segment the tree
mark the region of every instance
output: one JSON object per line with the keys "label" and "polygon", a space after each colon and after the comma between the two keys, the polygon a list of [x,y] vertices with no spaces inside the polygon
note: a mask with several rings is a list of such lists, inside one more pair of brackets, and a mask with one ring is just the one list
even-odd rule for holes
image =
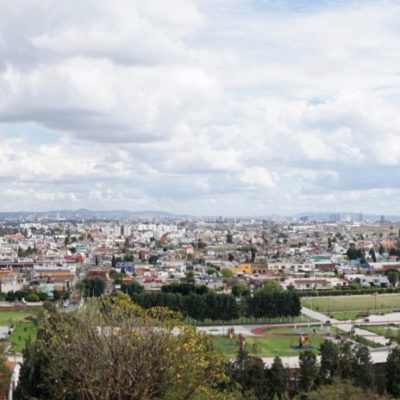
{"label": "tree", "polygon": [[246,284],[241,282],[236,282],[232,287],[231,292],[233,296],[238,297],[246,297],[250,295],[250,290]]}
{"label": "tree", "polygon": [[388,393],[396,398],[400,397],[400,348],[395,346],[389,353],[387,358],[386,367],[386,388]]}
{"label": "tree", "polygon": [[368,347],[363,345],[359,345],[356,351],[354,361],[354,378],[356,385],[365,388],[370,388],[374,386],[374,377],[373,366],[371,360],[370,353]]}
{"label": "tree", "polygon": [[223,268],[221,272],[222,273],[222,277],[225,278],[231,278],[233,275],[233,273],[231,269],[227,268]]}
{"label": "tree", "polygon": [[266,378],[266,372],[263,361],[261,359],[249,356],[247,351],[240,347],[237,354],[236,360],[229,364],[228,371],[233,381],[239,384],[242,392],[246,399],[251,399],[253,398],[263,400],[269,400],[268,388],[268,382]]}
{"label": "tree", "polygon": [[377,261],[375,252],[374,248],[371,248],[369,252],[370,257],[372,258],[373,262],[376,262]]}
{"label": "tree", "polygon": [[[307,396],[307,400],[336,400],[340,399],[347,400],[388,400],[390,399],[386,396],[369,391],[368,391],[356,386],[350,382],[345,380],[334,380],[332,384],[326,385],[321,386],[314,391],[310,392]],[[298,396],[294,399],[297,400]]]}
{"label": "tree", "polygon": [[26,300],[28,302],[37,302],[39,301],[39,297],[38,294],[34,293],[29,293],[26,297],[25,301]]}
{"label": "tree", "polygon": [[132,294],[135,293],[139,294],[144,292],[144,288],[140,283],[136,281],[133,281],[129,283],[122,283],[121,288],[122,291],[132,297]]}
{"label": "tree", "polygon": [[255,261],[257,251],[255,247],[252,247],[251,250],[251,262],[254,263]]}
{"label": "tree", "polygon": [[338,367],[338,363],[339,349],[338,345],[328,340],[326,340],[322,343],[320,351],[321,355],[319,377],[322,383],[330,383],[335,375],[337,374]]}
{"label": "tree", "polygon": [[0,394],[5,396],[3,397],[8,399],[7,392],[11,379],[11,370],[7,367],[6,363],[7,359],[5,355],[5,349],[3,344],[1,345],[0,346]]}
{"label": "tree", "polygon": [[275,357],[272,366],[268,372],[269,380],[270,394],[271,398],[276,398],[281,399],[284,395],[286,391],[287,379],[287,374],[286,370],[283,365],[282,361],[279,357]]}
{"label": "tree", "polygon": [[233,243],[233,236],[231,232],[229,231],[226,237],[226,242],[229,244]]}
{"label": "tree", "polygon": [[299,374],[299,385],[302,392],[308,393],[313,387],[318,374],[318,371],[316,355],[310,350],[306,350],[300,354],[299,359],[299,365],[300,369]]}
{"label": "tree", "polygon": [[385,251],[385,249],[383,245],[381,243],[378,250],[378,252],[381,256]]}
{"label": "tree", "polygon": [[114,268],[115,270],[116,266],[116,259],[114,254],[113,254],[111,264],[113,269]]}
{"label": "tree", "polygon": [[354,355],[352,349],[351,342],[345,340],[340,343],[339,347],[338,364],[338,372],[339,376],[343,379],[350,379],[353,377],[354,365]]}
{"label": "tree", "polygon": [[[51,399],[56,400],[113,400],[117,399],[146,400],[164,399],[168,400],[233,399],[233,394],[227,390],[219,389],[227,379],[223,371],[224,360],[212,350],[210,338],[197,332],[194,327],[183,324],[175,313],[159,308],[146,311],[130,302],[126,295],[94,301],[79,311],[72,313],[53,313],[45,316],[36,343],[28,345],[24,355],[25,362],[21,368],[17,399],[27,400],[33,397],[39,400]],[[179,329],[179,335],[171,334],[172,328]]]}
{"label": "tree", "polygon": [[351,260],[354,260],[358,258],[358,251],[354,243],[351,243],[349,248],[348,249],[346,253],[347,257]]}
{"label": "tree", "polygon": [[149,264],[156,265],[159,257],[157,256],[159,255],[151,255],[149,258]]}
{"label": "tree", "polygon": [[[105,281],[97,277],[93,278],[95,279],[87,279],[87,278],[82,281],[82,288],[84,291],[84,296],[87,297],[97,297],[101,296],[104,292],[106,287],[106,285]],[[78,290],[80,286],[81,285],[77,285]]]}
{"label": "tree", "polygon": [[392,286],[394,287],[396,286],[398,281],[399,281],[400,275],[398,271],[396,270],[388,270],[386,274],[389,281]]}

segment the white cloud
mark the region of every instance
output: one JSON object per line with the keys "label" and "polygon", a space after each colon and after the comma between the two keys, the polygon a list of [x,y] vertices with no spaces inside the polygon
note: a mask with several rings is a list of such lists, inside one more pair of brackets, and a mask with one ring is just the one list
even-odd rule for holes
{"label": "white cloud", "polygon": [[293,8],[291,2],[265,2],[255,7],[252,1],[148,0],[92,0],[61,2],[53,0],[16,1],[0,3],[0,123],[0,176],[5,194],[0,209],[9,207],[14,195],[13,207],[52,208],[76,205],[97,208],[125,207],[168,208],[177,212],[245,214],[249,210],[259,213],[299,211],[305,208],[345,207],[386,213],[400,211],[396,201],[400,160],[399,74],[400,46],[397,27],[400,9],[393,1],[371,2],[317,3],[300,11]]}

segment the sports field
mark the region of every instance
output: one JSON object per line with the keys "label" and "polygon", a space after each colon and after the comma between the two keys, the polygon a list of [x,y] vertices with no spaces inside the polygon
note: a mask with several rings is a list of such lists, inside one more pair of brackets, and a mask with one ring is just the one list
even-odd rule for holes
{"label": "sports field", "polygon": [[[280,328],[268,330],[266,336],[254,337],[246,337],[246,349],[249,353],[251,355],[262,357],[277,356],[287,356],[298,355],[301,350],[291,348],[297,346],[299,342],[299,333],[296,332],[308,333],[308,329],[304,328],[302,331],[298,330],[295,331],[294,328]],[[212,338],[215,349],[230,357],[234,357],[237,353],[238,349],[237,339],[230,339],[225,336],[217,336]],[[326,332],[319,332],[318,327],[315,335],[310,335],[309,343],[311,347],[310,350],[318,352],[321,344],[324,340],[323,336],[318,334],[326,334]]]}
{"label": "sports field", "polygon": [[355,316],[352,312],[364,313],[362,312],[379,313],[386,311],[390,312],[395,309],[400,309],[400,294],[379,294],[377,295],[369,295],[339,296],[311,298],[302,298],[302,305],[313,310],[328,314],[338,312],[342,315],[349,311],[349,319]]}

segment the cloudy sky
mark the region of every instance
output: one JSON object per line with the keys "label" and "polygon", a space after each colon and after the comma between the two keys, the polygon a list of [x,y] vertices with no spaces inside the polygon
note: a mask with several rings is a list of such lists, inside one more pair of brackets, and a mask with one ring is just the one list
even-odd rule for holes
{"label": "cloudy sky", "polygon": [[246,215],[289,214],[301,211],[356,211],[383,214],[400,213],[400,2],[392,0],[167,0],[14,0],[0,2],[0,210],[40,210],[87,207],[97,209],[163,210],[180,213],[219,215]]}

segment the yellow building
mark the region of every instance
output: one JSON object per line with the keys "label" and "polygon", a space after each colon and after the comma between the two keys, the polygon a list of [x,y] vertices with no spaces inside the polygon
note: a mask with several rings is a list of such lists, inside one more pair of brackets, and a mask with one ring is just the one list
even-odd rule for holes
{"label": "yellow building", "polygon": [[241,263],[240,265],[235,267],[232,271],[236,274],[250,274],[248,275],[255,274],[266,274],[268,270],[268,268],[267,264],[261,263]]}

